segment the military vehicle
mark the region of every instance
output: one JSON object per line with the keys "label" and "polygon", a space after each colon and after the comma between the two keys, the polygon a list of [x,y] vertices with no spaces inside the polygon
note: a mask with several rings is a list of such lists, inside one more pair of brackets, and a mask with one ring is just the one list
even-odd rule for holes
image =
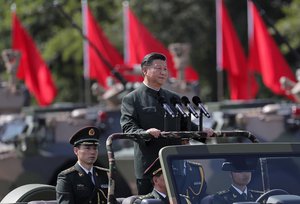
{"label": "military vehicle", "polygon": [[[224,131],[216,132],[209,140],[215,137],[220,138],[241,138],[249,142],[239,143],[215,144],[202,144],[171,146],[162,148],[159,154],[159,157],[167,187],[170,203],[182,203],[180,192],[194,193],[203,195],[203,197],[192,200],[191,203],[210,203],[216,194],[222,194],[231,184],[230,173],[227,171],[232,171],[228,161],[233,161],[235,158],[246,162],[247,166],[251,166],[251,170],[245,169],[252,172],[252,178],[248,186],[249,189],[254,189],[261,194],[257,199],[245,202],[240,201],[234,202],[237,204],[259,204],[263,203],[276,204],[291,204],[300,202],[299,180],[300,176],[300,143],[259,143],[256,137],[249,132],[243,131]],[[30,202],[36,200],[43,200],[43,203],[55,203],[55,191],[54,186],[39,184],[29,184],[19,187],[8,193],[1,203]],[[134,140],[137,135],[116,133],[109,136],[107,143],[108,154],[110,158],[110,177],[109,181],[110,187],[108,197],[115,196],[115,191],[114,187],[121,185],[116,179],[115,174],[117,160],[114,159],[114,153],[111,147],[114,140],[123,139],[129,139]],[[198,188],[193,190],[190,185],[195,182],[195,173],[193,176],[185,174],[184,185],[180,179],[179,173],[183,174],[189,171],[178,172],[178,168],[173,168],[186,162],[190,162],[200,164],[196,181]],[[205,132],[167,132],[163,133],[163,137],[200,138],[207,137]],[[143,202],[150,203],[162,203],[158,200],[151,199]],[[117,198],[122,203],[126,203],[128,198]],[[185,165],[182,165],[182,171]]]}
{"label": "military vehicle", "polygon": [[228,168],[228,161],[233,160],[245,161],[245,163],[252,166],[252,170],[246,169],[242,171],[252,172],[252,179],[248,185],[248,189],[254,189],[261,194],[255,201],[248,198],[247,202],[236,201],[235,203],[268,203],[272,204],[287,203],[300,203],[299,181],[299,150],[299,143],[245,143],[241,144],[233,143],[229,144],[207,145],[175,146],[167,147],[161,150],[160,157],[168,189],[168,193],[172,200],[172,203],[179,203],[179,196],[180,188],[176,174],[171,166],[177,163],[191,160],[202,164],[204,180],[207,185],[206,191],[207,196],[203,197],[201,203],[209,203],[214,199],[214,195],[221,195],[230,196],[228,189],[231,184],[231,179],[229,171],[234,171],[236,170]]}
{"label": "military vehicle", "polygon": [[[39,183],[55,185],[57,174],[61,171],[69,167],[76,162],[72,148],[69,143],[69,137],[80,128],[90,125],[98,125],[102,131],[107,127],[103,120],[103,124],[99,124],[100,121],[83,117],[75,116],[78,111],[80,106],[75,106],[72,104],[71,106],[40,108],[34,110],[31,106],[24,115],[19,115],[19,117],[2,124],[1,128],[0,139],[2,143],[1,150],[0,167],[1,171],[0,176],[0,198],[13,189],[21,185],[31,183]],[[107,166],[108,163],[105,148],[105,139],[103,136],[99,149],[99,161],[96,163],[101,166]],[[131,193],[128,187],[119,192],[123,195],[127,195]],[[118,178],[123,181],[124,186],[127,185],[122,177]]]}
{"label": "military vehicle", "polygon": [[[120,113],[119,108],[122,96],[132,89],[136,85],[128,83],[125,88],[122,84],[117,83],[104,93],[97,93],[97,86],[94,90],[99,98],[107,103],[91,107],[81,104],[57,104],[47,108],[39,108],[29,107],[24,109],[23,106],[27,105],[28,94],[26,91],[18,92],[16,86],[7,86],[13,91],[0,102],[1,112],[0,123],[1,127],[0,138],[1,143],[0,174],[0,198],[15,188],[30,183],[39,183],[45,185],[55,185],[57,172],[70,166],[75,162],[73,153],[68,143],[69,136],[78,129],[86,125],[96,125],[102,132],[100,151],[100,159],[97,163],[103,166],[108,166],[105,143],[108,136],[116,132],[121,132],[119,122]],[[252,133],[261,141],[297,141],[299,137],[297,133],[299,129],[299,113],[297,104],[266,100],[257,101],[206,103],[212,116],[210,119],[204,118],[205,127],[211,127],[218,131],[241,129]],[[132,160],[132,137],[128,140],[118,140],[113,143],[116,157],[118,161],[116,165],[119,170],[114,175],[117,182],[115,195],[125,196],[136,193],[134,180]],[[194,85],[188,84],[182,80],[182,69],[179,80],[173,79],[166,85],[168,89],[175,90],[181,94],[191,97],[197,93]],[[245,137],[217,137],[207,141],[208,143],[237,142],[244,142]],[[175,55],[180,57],[182,53],[178,52],[178,43],[173,46]],[[178,67],[184,67],[186,61],[182,62],[177,60]],[[2,86],[0,90],[2,94],[9,93]],[[12,85],[15,80],[11,79]],[[30,186],[27,190],[35,187]]]}
{"label": "military vehicle", "polygon": [[206,103],[208,108],[212,113],[215,124],[215,130],[243,130],[248,131],[255,135],[261,142],[293,142],[299,141],[299,104],[288,101],[284,101],[265,99],[259,99],[261,100],[241,101],[235,102],[229,101]]}
{"label": "military vehicle", "polygon": [[[100,104],[92,107],[88,107],[84,104],[62,103],[43,108],[31,106],[29,106],[29,95],[27,90],[20,85],[15,78],[18,61],[20,56],[18,52],[11,50],[4,50],[2,54],[2,58],[8,73],[8,77],[2,77],[0,86],[0,157],[0,200],[13,189],[24,184],[33,183],[41,183],[51,185],[55,185],[58,172],[71,166],[75,161],[74,155],[68,141],[70,136],[79,129],[85,126],[92,125],[97,126],[102,132],[101,143],[99,150],[99,160],[97,163],[102,166],[108,166],[105,148],[105,142],[107,137],[111,131],[119,131],[119,115],[118,111]],[[131,192],[129,187],[124,189],[120,190],[121,195],[129,195]],[[120,178],[126,187],[124,179],[120,176]],[[116,143],[115,148],[120,148]]]}

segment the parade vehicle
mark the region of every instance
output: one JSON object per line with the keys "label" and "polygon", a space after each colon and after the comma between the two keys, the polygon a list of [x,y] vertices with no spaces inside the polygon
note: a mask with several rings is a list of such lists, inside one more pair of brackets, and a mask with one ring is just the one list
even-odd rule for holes
{"label": "parade vehicle", "polygon": [[226,101],[205,103],[211,112],[214,125],[213,128],[218,131],[225,130],[234,130],[236,129],[248,131],[254,135],[262,142],[296,142],[300,141],[299,134],[300,126],[300,111],[299,104],[290,101],[266,99],[256,99],[258,100],[238,101]]}
{"label": "parade vehicle", "polygon": [[[170,200],[170,203],[182,203],[180,198],[182,194],[189,197],[191,203],[201,203],[201,201],[206,204],[210,203],[213,195],[229,187],[231,183],[229,174],[222,169],[222,165],[231,159],[239,159],[248,162],[252,167],[252,178],[248,188],[260,192],[260,197],[256,200],[243,203],[268,203],[272,204],[299,203],[300,201],[299,181],[300,175],[300,143],[259,143],[256,137],[249,132],[245,131],[225,131],[215,132],[213,136],[208,138],[205,132],[188,131],[184,132],[180,132],[163,132],[162,136],[168,138],[196,139],[207,138],[206,141],[218,138],[231,138],[240,139],[241,143],[211,144],[205,144],[201,143],[190,145],[183,145],[163,147],[160,151],[159,156]],[[110,186],[108,198],[114,197],[114,186],[118,185],[114,178],[114,169],[116,169],[117,160],[115,160],[113,150],[110,146],[114,140],[128,138],[134,140],[142,135],[124,134],[112,134],[107,140],[108,155],[110,163]],[[184,165],[182,165],[182,173],[177,170],[181,168],[174,167],[185,162],[196,163],[198,167],[198,171],[192,171],[184,170]],[[148,203],[160,203],[157,201],[149,200]],[[241,204],[244,202],[237,202],[234,204]],[[142,136],[147,140],[147,135]],[[125,199],[122,203],[126,203]],[[182,174],[184,179],[181,178]]]}
{"label": "parade vehicle", "polygon": [[[167,188],[169,199],[172,204],[182,203],[181,199],[182,193],[191,197],[192,193],[196,197],[189,202],[206,204],[210,203],[214,195],[225,190],[230,186],[231,182],[230,176],[228,172],[224,171],[224,164],[231,159],[242,159],[248,164],[252,166],[252,179],[248,186],[249,189],[253,189],[261,193],[259,198],[253,201],[241,202],[235,202],[235,204],[259,204],[263,203],[272,204],[285,204],[300,203],[300,186],[299,182],[300,176],[300,143],[259,143],[256,137],[249,132],[245,131],[227,131],[215,132],[213,136],[208,138],[205,132],[191,131],[185,132],[163,132],[162,136],[168,138],[177,138],[192,139],[207,138],[207,141],[216,138],[243,138],[244,143],[209,144],[197,143],[199,144],[170,146],[162,148],[159,153],[159,158]],[[50,185],[40,184],[28,184],[19,187],[10,192],[2,199],[1,203],[56,203],[55,198],[55,187]],[[109,163],[109,180],[108,203],[112,203],[112,198],[115,198],[115,189],[122,185],[116,179],[116,171],[118,167],[118,161],[114,156],[114,152],[112,146],[113,141],[121,139],[127,139],[134,140],[141,135],[116,133],[109,136],[106,143],[108,151]],[[187,171],[183,168],[180,172],[174,167],[187,162],[199,164],[197,174],[189,175]],[[135,197],[139,195],[133,195],[129,197],[116,198],[120,203],[127,203],[129,198]],[[162,203],[158,200],[149,199],[142,202],[144,203]],[[142,135],[147,140],[148,135]],[[181,176],[186,179],[181,180]]]}
{"label": "parade vehicle", "polygon": [[[224,163],[229,160],[234,158],[246,161],[257,161],[251,165],[256,166],[252,172],[252,179],[247,188],[262,192],[259,198],[250,202],[251,203],[262,203],[277,204],[300,203],[299,178],[300,158],[299,143],[249,143],[237,144],[231,143],[229,144],[207,145],[177,146],[167,147],[161,150],[160,155],[160,160],[163,167],[163,171],[167,185],[168,193],[171,198],[171,203],[180,203],[179,193],[181,186],[173,169],[174,164],[185,161],[194,161],[202,164],[204,180],[207,185],[206,192],[207,196],[203,198],[201,203],[211,203],[215,194],[226,191],[231,184],[231,179],[229,173],[224,170]],[[235,202],[235,204],[249,203],[249,202]]]}
{"label": "parade vehicle", "polygon": [[[30,107],[22,112],[13,116],[1,115],[0,138],[0,200],[9,192],[15,188],[24,184],[37,183],[51,185],[56,185],[56,179],[59,172],[72,166],[76,161],[76,157],[73,152],[73,148],[69,143],[70,136],[79,129],[85,126],[96,126],[101,130],[99,153],[97,164],[99,166],[108,166],[107,156],[105,143],[107,136],[105,135],[114,129],[110,127],[119,122],[118,120],[108,121],[102,116],[98,119],[98,117],[87,114],[81,115],[77,113],[83,109],[81,105],[67,104],[58,106],[54,106],[46,108],[36,108]],[[131,193],[130,189],[123,177],[119,176],[120,181],[123,185],[128,187],[124,189],[120,189],[120,195],[126,196]],[[115,113],[113,110],[111,113],[105,112],[108,116],[113,117]],[[119,145],[115,145],[115,149],[120,149]]]}
{"label": "parade vehicle", "polygon": [[[5,69],[0,69],[0,131],[0,199],[14,189],[25,184],[36,183],[47,185],[56,185],[56,177],[59,172],[70,167],[76,162],[76,158],[69,143],[69,137],[74,134],[77,130],[85,126],[97,126],[101,132],[99,154],[97,165],[106,167],[108,163],[106,155],[105,142],[107,137],[114,131],[120,131],[119,120],[119,109],[115,107],[103,103],[92,106],[86,104],[64,103],[56,103],[46,107],[39,107],[30,105],[30,94],[24,85],[17,80],[16,73],[19,62],[20,52],[9,49],[2,52],[2,58]],[[125,196],[131,193],[127,184],[124,179],[120,175],[119,180],[128,188],[120,189],[120,196]],[[120,149],[119,145],[115,143],[115,149]],[[6,77],[4,72],[6,70]]]}

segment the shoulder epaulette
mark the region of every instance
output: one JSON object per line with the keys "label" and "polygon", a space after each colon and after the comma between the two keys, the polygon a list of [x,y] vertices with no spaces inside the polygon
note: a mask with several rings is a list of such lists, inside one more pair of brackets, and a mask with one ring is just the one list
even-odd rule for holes
{"label": "shoulder epaulette", "polygon": [[252,193],[263,194],[265,192],[261,191],[255,190],[250,189],[249,191]]}
{"label": "shoulder epaulette", "polygon": [[73,167],[75,166],[73,166],[67,169],[62,172],[64,174],[68,174],[76,171],[77,170]]}
{"label": "shoulder epaulette", "polygon": [[145,199],[153,197],[151,193],[148,194],[139,196],[138,198],[142,200],[143,199]]}
{"label": "shoulder epaulette", "polygon": [[228,190],[224,190],[222,191],[216,193],[221,196],[230,192],[230,190],[226,189]]}
{"label": "shoulder epaulette", "polygon": [[97,166],[94,166],[96,170],[97,169],[103,171],[109,172],[109,169]]}

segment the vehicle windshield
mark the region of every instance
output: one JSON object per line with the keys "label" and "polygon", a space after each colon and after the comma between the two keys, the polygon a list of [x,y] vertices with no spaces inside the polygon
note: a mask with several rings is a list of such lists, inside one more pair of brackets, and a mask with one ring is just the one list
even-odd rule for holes
{"label": "vehicle windshield", "polygon": [[[189,197],[192,203],[240,203],[247,202],[262,203],[267,201],[273,195],[277,195],[300,196],[300,157],[299,144],[277,144],[265,143],[263,144],[234,144],[212,145],[193,145],[166,147],[160,152],[160,158],[163,168],[168,190],[175,203],[184,203],[182,197],[185,196]],[[240,197],[244,191],[247,194],[245,199]],[[281,197],[276,199],[282,199]]]}
{"label": "vehicle windshield", "polygon": [[9,122],[5,124],[1,127],[0,136],[0,141],[5,143],[12,142],[16,139],[15,138],[19,136],[24,131],[26,127],[26,123],[21,119],[16,119],[14,120]]}

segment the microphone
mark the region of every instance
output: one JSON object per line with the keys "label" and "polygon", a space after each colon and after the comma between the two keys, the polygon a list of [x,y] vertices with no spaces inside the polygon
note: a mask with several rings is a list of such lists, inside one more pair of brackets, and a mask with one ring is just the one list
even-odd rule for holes
{"label": "microphone", "polygon": [[203,105],[200,98],[198,96],[194,96],[192,99],[193,103],[197,106],[198,106],[201,111],[202,109],[202,111],[207,118],[210,118],[210,115],[206,109]]}
{"label": "microphone", "polygon": [[199,118],[199,115],[198,114],[192,105],[190,105],[190,101],[189,101],[188,97],[184,96],[181,98],[181,102],[188,108],[189,112],[195,116],[197,118]]}
{"label": "microphone", "polygon": [[175,116],[174,112],[172,110],[168,104],[166,102],[165,98],[162,96],[161,95],[158,99],[159,102],[167,113],[172,117],[174,118]]}
{"label": "microphone", "polygon": [[180,103],[179,99],[175,97],[172,97],[170,100],[171,104],[175,106],[174,107],[178,110],[178,113],[179,111],[182,116],[183,114],[183,117],[187,117],[187,115],[184,110]]}

